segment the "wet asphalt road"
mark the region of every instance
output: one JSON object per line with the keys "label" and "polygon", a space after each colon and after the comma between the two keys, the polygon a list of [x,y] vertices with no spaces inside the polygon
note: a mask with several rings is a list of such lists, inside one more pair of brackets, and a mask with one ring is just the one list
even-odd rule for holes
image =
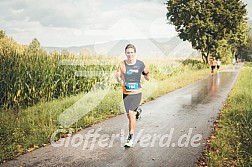
{"label": "wet asphalt road", "polygon": [[124,148],[123,145],[127,135],[128,124],[126,116],[124,114],[107,120],[81,131],[73,136],[61,140],[51,145],[41,148],[0,165],[1,166],[51,166],[70,166],[75,167],[92,166],[96,167],[101,166],[116,167],[123,166],[130,166],[134,167],[141,166],[175,166],[182,167],[195,166],[195,163],[200,156],[204,148],[206,141],[211,134],[213,123],[216,119],[219,111],[228,95],[229,92],[236,80],[239,72],[240,66],[235,66],[223,70],[213,76],[210,75],[202,80],[167,94],[155,100],[142,105],[143,112],[141,121],[137,123],[137,130],[135,136],[135,143],[133,148]]}

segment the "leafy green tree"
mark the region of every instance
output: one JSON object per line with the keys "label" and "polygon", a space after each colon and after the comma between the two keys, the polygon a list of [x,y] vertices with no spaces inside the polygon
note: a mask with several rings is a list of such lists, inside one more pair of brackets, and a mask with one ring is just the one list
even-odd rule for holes
{"label": "leafy green tree", "polygon": [[228,43],[228,40],[224,39],[220,40],[218,42],[218,48],[216,50],[216,54],[217,52],[216,58],[222,59],[220,60],[224,63],[227,63],[232,61],[232,56],[231,47]]}
{"label": "leafy green tree", "polygon": [[230,59],[229,63],[234,58],[238,59],[237,58],[240,53],[243,45],[246,45],[249,33],[249,28],[247,22],[247,18],[245,17],[247,12],[246,9],[246,5],[243,4],[242,1],[230,1],[225,7],[226,13],[225,11],[226,17],[225,17],[227,21],[223,22],[221,22],[222,28],[226,28],[224,29],[228,31],[224,31],[225,33],[223,34],[225,39],[228,41],[228,45],[230,45],[230,48],[231,54],[227,55],[223,55]]}
{"label": "leafy green tree", "polygon": [[5,32],[2,30],[0,30],[0,39],[4,38],[5,36]]}
{"label": "leafy green tree", "polygon": [[46,55],[46,51],[42,48],[39,41],[38,41],[35,37],[29,45],[27,49],[27,54],[32,55]]}
{"label": "leafy green tree", "polygon": [[248,35],[247,41],[246,44],[241,46],[239,50],[239,55],[240,57],[238,58],[245,59],[247,61],[252,61],[252,35]]}
{"label": "leafy green tree", "polygon": [[205,63],[208,63],[209,54],[214,56],[218,55],[217,50],[219,46],[219,41],[226,38],[226,37],[230,37],[227,41],[232,43],[233,41],[230,40],[232,36],[235,36],[237,32],[241,33],[244,31],[238,31],[238,27],[245,22],[246,9],[244,8],[246,7],[241,0],[168,0],[166,4],[168,12],[167,13],[167,18],[171,24],[175,25],[175,30],[179,33],[179,37],[183,40],[189,41],[192,45],[192,47],[200,51],[202,55],[202,58]]}

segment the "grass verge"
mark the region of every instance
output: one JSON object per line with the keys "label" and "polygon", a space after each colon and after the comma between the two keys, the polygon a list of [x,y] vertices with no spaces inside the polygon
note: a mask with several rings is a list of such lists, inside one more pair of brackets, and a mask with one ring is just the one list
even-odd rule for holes
{"label": "grass verge", "polygon": [[200,160],[198,166],[252,166],[252,102],[252,74],[252,63],[245,63],[240,73],[237,81],[229,95],[228,99],[226,101],[225,106],[221,111],[218,119],[215,123],[214,130],[210,138],[205,151],[204,150],[203,156]]}

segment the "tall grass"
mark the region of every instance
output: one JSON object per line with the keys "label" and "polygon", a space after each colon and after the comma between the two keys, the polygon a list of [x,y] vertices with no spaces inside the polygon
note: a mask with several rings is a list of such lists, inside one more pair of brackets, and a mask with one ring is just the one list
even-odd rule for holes
{"label": "tall grass", "polygon": [[[92,58],[88,57],[82,56],[79,57],[70,55],[66,56],[55,53],[50,55],[41,54],[39,55],[34,54],[28,55],[30,54],[22,55],[14,52],[10,54],[0,54],[0,67],[1,71],[0,76],[0,95],[1,93],[0,102],[0,109],[13,109],[18,110],[21,108],[26,108],[35,104],[41,101],[49,101],[59,97],[63,97],[89,91],[95,83],[103,80],[105,75],[100,74],[99,76],[85,76],[78,77],[75,73],[78,71],[114,71],[117,66],[109,64],[105,66],[93,65],[89,63],[84,64]],[[82,64],[72,65],[75,62],[83,62]],[[63,63],[65,59],[70,63]],[[97,59],[99,62],[99,55]]]}
{"label": "tall grass", "polygon": [[211,139],[204,154],[203,160],[200,166],[245,166],[252,166],[252,102],[252,74],[252,63],[246,63],[242,69],[238,78],[238,79],[227,100],[225,106],[221,112],[218,122],[215,126],[216,127],[211,137]]}

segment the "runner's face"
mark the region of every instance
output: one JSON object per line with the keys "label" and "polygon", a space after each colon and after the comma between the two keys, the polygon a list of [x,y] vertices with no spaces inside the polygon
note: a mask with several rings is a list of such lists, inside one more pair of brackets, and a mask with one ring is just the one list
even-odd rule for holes
{"label": "runner's face", "polygon": [[127,49],[126,49],[125,53],[127,58],[129,62],[134,62],[135,60],[135,52],[133,48],[129,48]]}

